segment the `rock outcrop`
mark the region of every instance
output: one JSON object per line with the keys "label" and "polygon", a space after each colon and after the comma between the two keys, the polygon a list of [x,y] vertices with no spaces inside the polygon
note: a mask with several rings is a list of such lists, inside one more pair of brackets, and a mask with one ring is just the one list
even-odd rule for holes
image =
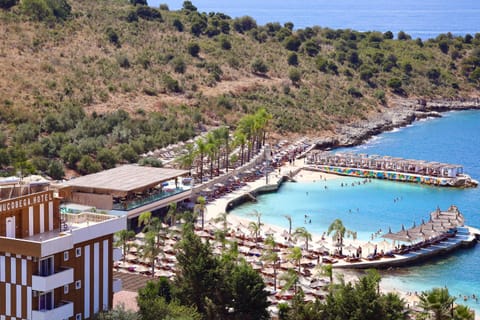
{"label": "rock outcrop", "polygon": [[383,132],[408,125],[419,119],[431,117],[441,117],[441,112],[457,110],[480,109],[480,98],[473,99],[443,100],[434,100],[428,101],[421,99],[397,99],[391,100],[388,107],[381,113],[372,118],[359,122],[347,124],[337,130],[334,138],[331,137],[319,139],[316,143],[318,148],[323,149],[328,149],[336,147],[341,147],[359,145],[374,136]]}

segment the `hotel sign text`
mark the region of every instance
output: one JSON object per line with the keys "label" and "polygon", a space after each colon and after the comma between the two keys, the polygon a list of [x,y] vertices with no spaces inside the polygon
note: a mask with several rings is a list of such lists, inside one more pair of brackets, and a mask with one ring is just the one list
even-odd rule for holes
{"label": "hotel sign text", "polygon": [[34,195],[34,196],[30,195],[2,201],[0,203],[0,213],[9,211],[13,210],[22,209],[29,206],[44,203],[53,200],[53,191],[46,191],[46,192]]}

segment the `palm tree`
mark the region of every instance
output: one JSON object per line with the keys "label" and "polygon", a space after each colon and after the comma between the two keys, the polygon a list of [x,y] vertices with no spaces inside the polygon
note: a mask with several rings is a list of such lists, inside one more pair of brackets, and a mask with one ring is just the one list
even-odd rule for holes
{"label": "palm tree", "polygon": [[247,215],[255,217],[257,218],[257,223],[260,227],[262,225],[261,220],[262,213],[257,211],[258,210],[255,210]]}
{"label": "palm tree", "polygon": [[214,138],[214,142],[216,149],[217,153],[216,151],[217,169],[219,175],[220,172],[220,165],[222,153],[224,138],[222,130],[223,127],[220,128],[216,129],[212,132]]}
{"label": "palm tree", "polygon": [[240,119],[237,129],[244,134],[246,139],[247,145],[247,161],[250,161],[251,152],[252,150],[252,146],[254,145],[255,137],[256,137],[255,132],[255,120],[254,115],[247,115]]}
{"label": "palm tree", "polygon": [[189,176],[191,176],[191,171],[195,158],[195,148],[194,144],[190,143],[185,145],[186,153],[183,154],[176,159],[176,160],[180,165],[181,168],[190,170],[189,171]]}
{"label": "palm tree", "polygon": [[201,137],[200,139],[196,140],[197,148],[198,153],[200,157],[200,183],[204,182],[203,181],[203,162],[205,154],[207,151],[207,146],[205,142]]}
{"label": "palm tree", "polygon": [[115,234],[118,239],[115,243],[115,246],[119,246],[122,247],[123,257],[123,262],[127,261],[126,260],[126,255],[128,251],[130,246],[129,241],[131,241],[135,236],[135,235],[134,231],[125,229],[120,231]]}
{"label": "palm tree", "polygon": [[266,262],[271,264],[274,271],[274,291],[276,291],[277,287],[277,271],[279,259],[279,256],[277,252],[275,252],[276,243],[275,240],[272,235],[268,235],[264,242],[264,243],[267,248],[264,252],[262,256],[262,259]]}
{"label": "palm tree", "polygon": [[297,284],[299,279],[299,275],[296,271],[292,269],[288,269],[287,272],[283,273],[280,277],[279,279],[283,281],[285,281],[285,285],[283,287],[281,291],[284,292],[289,290],[293,285],[294,291],[296,294],[297,292]]}
{"label": "palm tree", "polygon": [[464,305],[457,305],[456,307],[455,305],[454,311],[453,320],[474,320],[475,318],[475,313],[468,307]]}
{"label": "palm tree", "polygon": [[295,239],[299,238],[303,238],[305,241],[305,245],[307,252],[308,250],[308,241],[312,241],[312,237],[311,233],[309,233],[305,227],[299,227],[297,228],[296,228],[293,234],[293,236]]}
{"label": "palm tree", "polygon": [[263,107],[259,109],[258,109],[255,114],[255,120],[258,133],[259,137],[258,138],[257,144],[259,149],[263,145],[265,145],[266,135],[267,130],[266,129],[268,125],[270,119],[272,119],[272,115],[266,111],[267,110]]}
{"label": "palm tree", "polygon": [[234,143],[236,146],[240,146],[241,154],[241,164],[239,165],[243,166],[244,162],[244,156],[245,146],[247,142],[246,137],[246,136],[243,132],[239,131],[236,131],[235,134],[234,139]]}
{"label": "palm tree", "polygon": [[350,236],[352,236],[355,240],[356,236],[356,232],[346,229],[346,228],[343,224],[343,222],[339,219],[335,219],[330,225],[327,231],[327,235],[330,235],[333,231],[333,235],[332,238],[339,243],[340,247],[344,246],[343,245],[343,240],[345,236],[345,235]]}
{"label": "palm tree", "polygon": [[229,127],[226,126],[219,129],[220,131],[219,133],[221,138],[224,140],[225,146],[225,165],[226,171],[228,174],[229,164],[229,159],[230,153],[229,144],[230,136]]}
{"label": "palm tree", "polygon": [[[257,242],[260,234],[262,223],[261,224],[261,219],[262,213],[259,212],[255,210],[247,215],[255,217],[257,218],[257,222],[252,222],[249,224],[249,228],[255,235],[255,242]],[[252,229],[256,231],[254,233],[252,230]]]}
{"label": "palm tree", "polygon": [[255,239],[255,243],[257,243],[259,238],[259,235],[261,230],[261,226],[259,223],[252,221],[251,223],[250,221],[248,228],[250,231],[252,235]]}
{"label": "palm tree", "polygon": [[298,247],[291,247],[293,248],[289,248],[289,253],[287,256],[287,258],[293,260],[298,267],[298,273],[300,274],[301,271],[301,267],[300,263],[302,256],[302,252],[300,248]]}
{"label": "palm tree", "polygon": [[168,219],[169,219],[170,225],[170,226],[174,226],[176,224],[177,220],[176,216],[177,206],[177,202],[173,202],[169,204],[169,209],[165,218]]}
{"label": "palm tree", "polygon": [[155,266],[155,261],[157,257],[162,251],[160,247],[157,244],[155,237],[155,233],[151,231],[150,231],[146,233],[145,237],[144,242],[140,249],[140,256],[145,260],[150,262],[152,278],[154,276]]}
{"label": "palm tree", "polygon": [[215,232],[217,238],[220,240],[222,249],[222,253],[224,252],[226,243],[226,238],[228,231],[228,219],[227,221],[228,214],[225,212],[221,213],[219,213],[219,215],[214,219],[215,223],[217,223],[221,222],[222,224],[222,229]]}
{"label": "palm tree", "polygon": [[204,220],[205,220],[204,216],[206,208],[206,200],[203,196],[199,196],[196,201],[197,203],[194,208],[194,211],[196,214],[201,216],[201,220],[202,222],[201,227],[203,231],[204,228]]}
{"label": "palm tree", "polygon": [[451,296],[446,288],[435,288],[429,291],[424,291],[420,296],[419,306],[423,309],[423,314],[428,317],[435,320],[444,320],[451,319],[453,315],[453,306],[455,298]]}
{"label": "palm tree", "polygon": [[151,223],[152,214],[149,210],[148,212],[145,212],[141,213],[138,219],[138,227],[143,226],[145,227]]}
{"label": "palm tree", "polygon": [[322,264],[321,269],[321,275],[323,275],[328,277],[330,281],[330,285],[334,284],[333,283],[333,268],[331,264]]}
{"label": "palm tree", "polygon": [[217,146],[217,142],[213,134],[211,132],[207,134],[206,139],[206,150],[210,163],[210,179],[214,178],[213,177],[213,167],[216,156],[218,150]]}
{"label": "palm tree", "polygon": [[284,217],[288,220],[289,224],[289,234],[291,237],[292,233],[292,217],[289,215],[285,214]]}

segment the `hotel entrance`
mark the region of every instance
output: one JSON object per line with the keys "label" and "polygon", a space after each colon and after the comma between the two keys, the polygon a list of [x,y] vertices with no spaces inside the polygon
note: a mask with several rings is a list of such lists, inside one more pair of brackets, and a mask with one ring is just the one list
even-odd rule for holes
{"label": "hotel entrance", "polygon": [[16,236],[15,234],[16,228],[15,216],[10,216],[12,217],[7,217],[6,222],[6,237],[13,238],[17,237]]}

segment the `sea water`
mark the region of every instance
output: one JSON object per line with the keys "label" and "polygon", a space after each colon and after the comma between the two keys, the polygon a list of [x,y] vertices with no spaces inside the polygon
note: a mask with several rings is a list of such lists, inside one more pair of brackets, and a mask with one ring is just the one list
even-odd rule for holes
{"label": "sea water", "polygon": [[[463,189],[434,187],[390,181],[375,180],[365,183],[363,179],[346,177],[322,181],[319,172],[317,181],[310,183],[285,183],[278,192],[260,196],[257,203],[248,203],[237,208],[231,213],[246,217],[255,210],[261,213],[264,222],[288,228],[288,220],[283,216],[287,214],[293,218],[293,228],[303,226],[312,233],[321,234],[327,230],[330,223],[338,217],[342,220],[347,229],[358,232],[358,239],[369,240],[380,230],[383,234],[391,228],[395,232],[401,229],[402,224],[407,228],[429,219],[429,213],[439,207],[444,210],[451,205],[456,205],[464,215],[467,225],[480,228],[480,188]],[[464,171],[475,179],[480,180],[480,111],[445,112],[442,118],[429,119],[417,122],[405,128],[381,134],[363,145],[357,147],[338,150],[441,162],[464,165]],[[420,265],[383,272],[383,282],[394,288],[404,291],[418,292],[436,287],[447,286],[452,294],[458,297],[458,302],[465,303],[480,313],[480,305],[471,298],[472,294],[480,296],[480,244],[473,248],[460,250],[450,255]],[[463,301],[463,295],[471,296],[467,301]],[[382,241],[381,237],[376,236],[373,241]]]}
{"label": "sea water", "polygon": [[[263,25],[269,22],[293,22],[296,28],[302,28],[315,26],[328,27],[334,29],[351,29],[361,31],[391,31],[395,34],[402,30],[414,38],[418,37],[424,39],[433,38],[442,33],[450,32],[455,35],[473,34],[479,31],[480,1],[474,0],[458,0],[454,1],[440,0],[425,0],[421,1],[413,0],[392,1],[378,0],[340,0],[336,1],[326,0],[253,0],[231,1],[207,0],[192,0],[193,4],[197,7],[199,12],[221,12],[229,15],[234,18],[248,15],[254,18],[258,24]],[[181,9],[184,0],[149,0],[148,4],[156,7],[165,2],[172,10]]]}

